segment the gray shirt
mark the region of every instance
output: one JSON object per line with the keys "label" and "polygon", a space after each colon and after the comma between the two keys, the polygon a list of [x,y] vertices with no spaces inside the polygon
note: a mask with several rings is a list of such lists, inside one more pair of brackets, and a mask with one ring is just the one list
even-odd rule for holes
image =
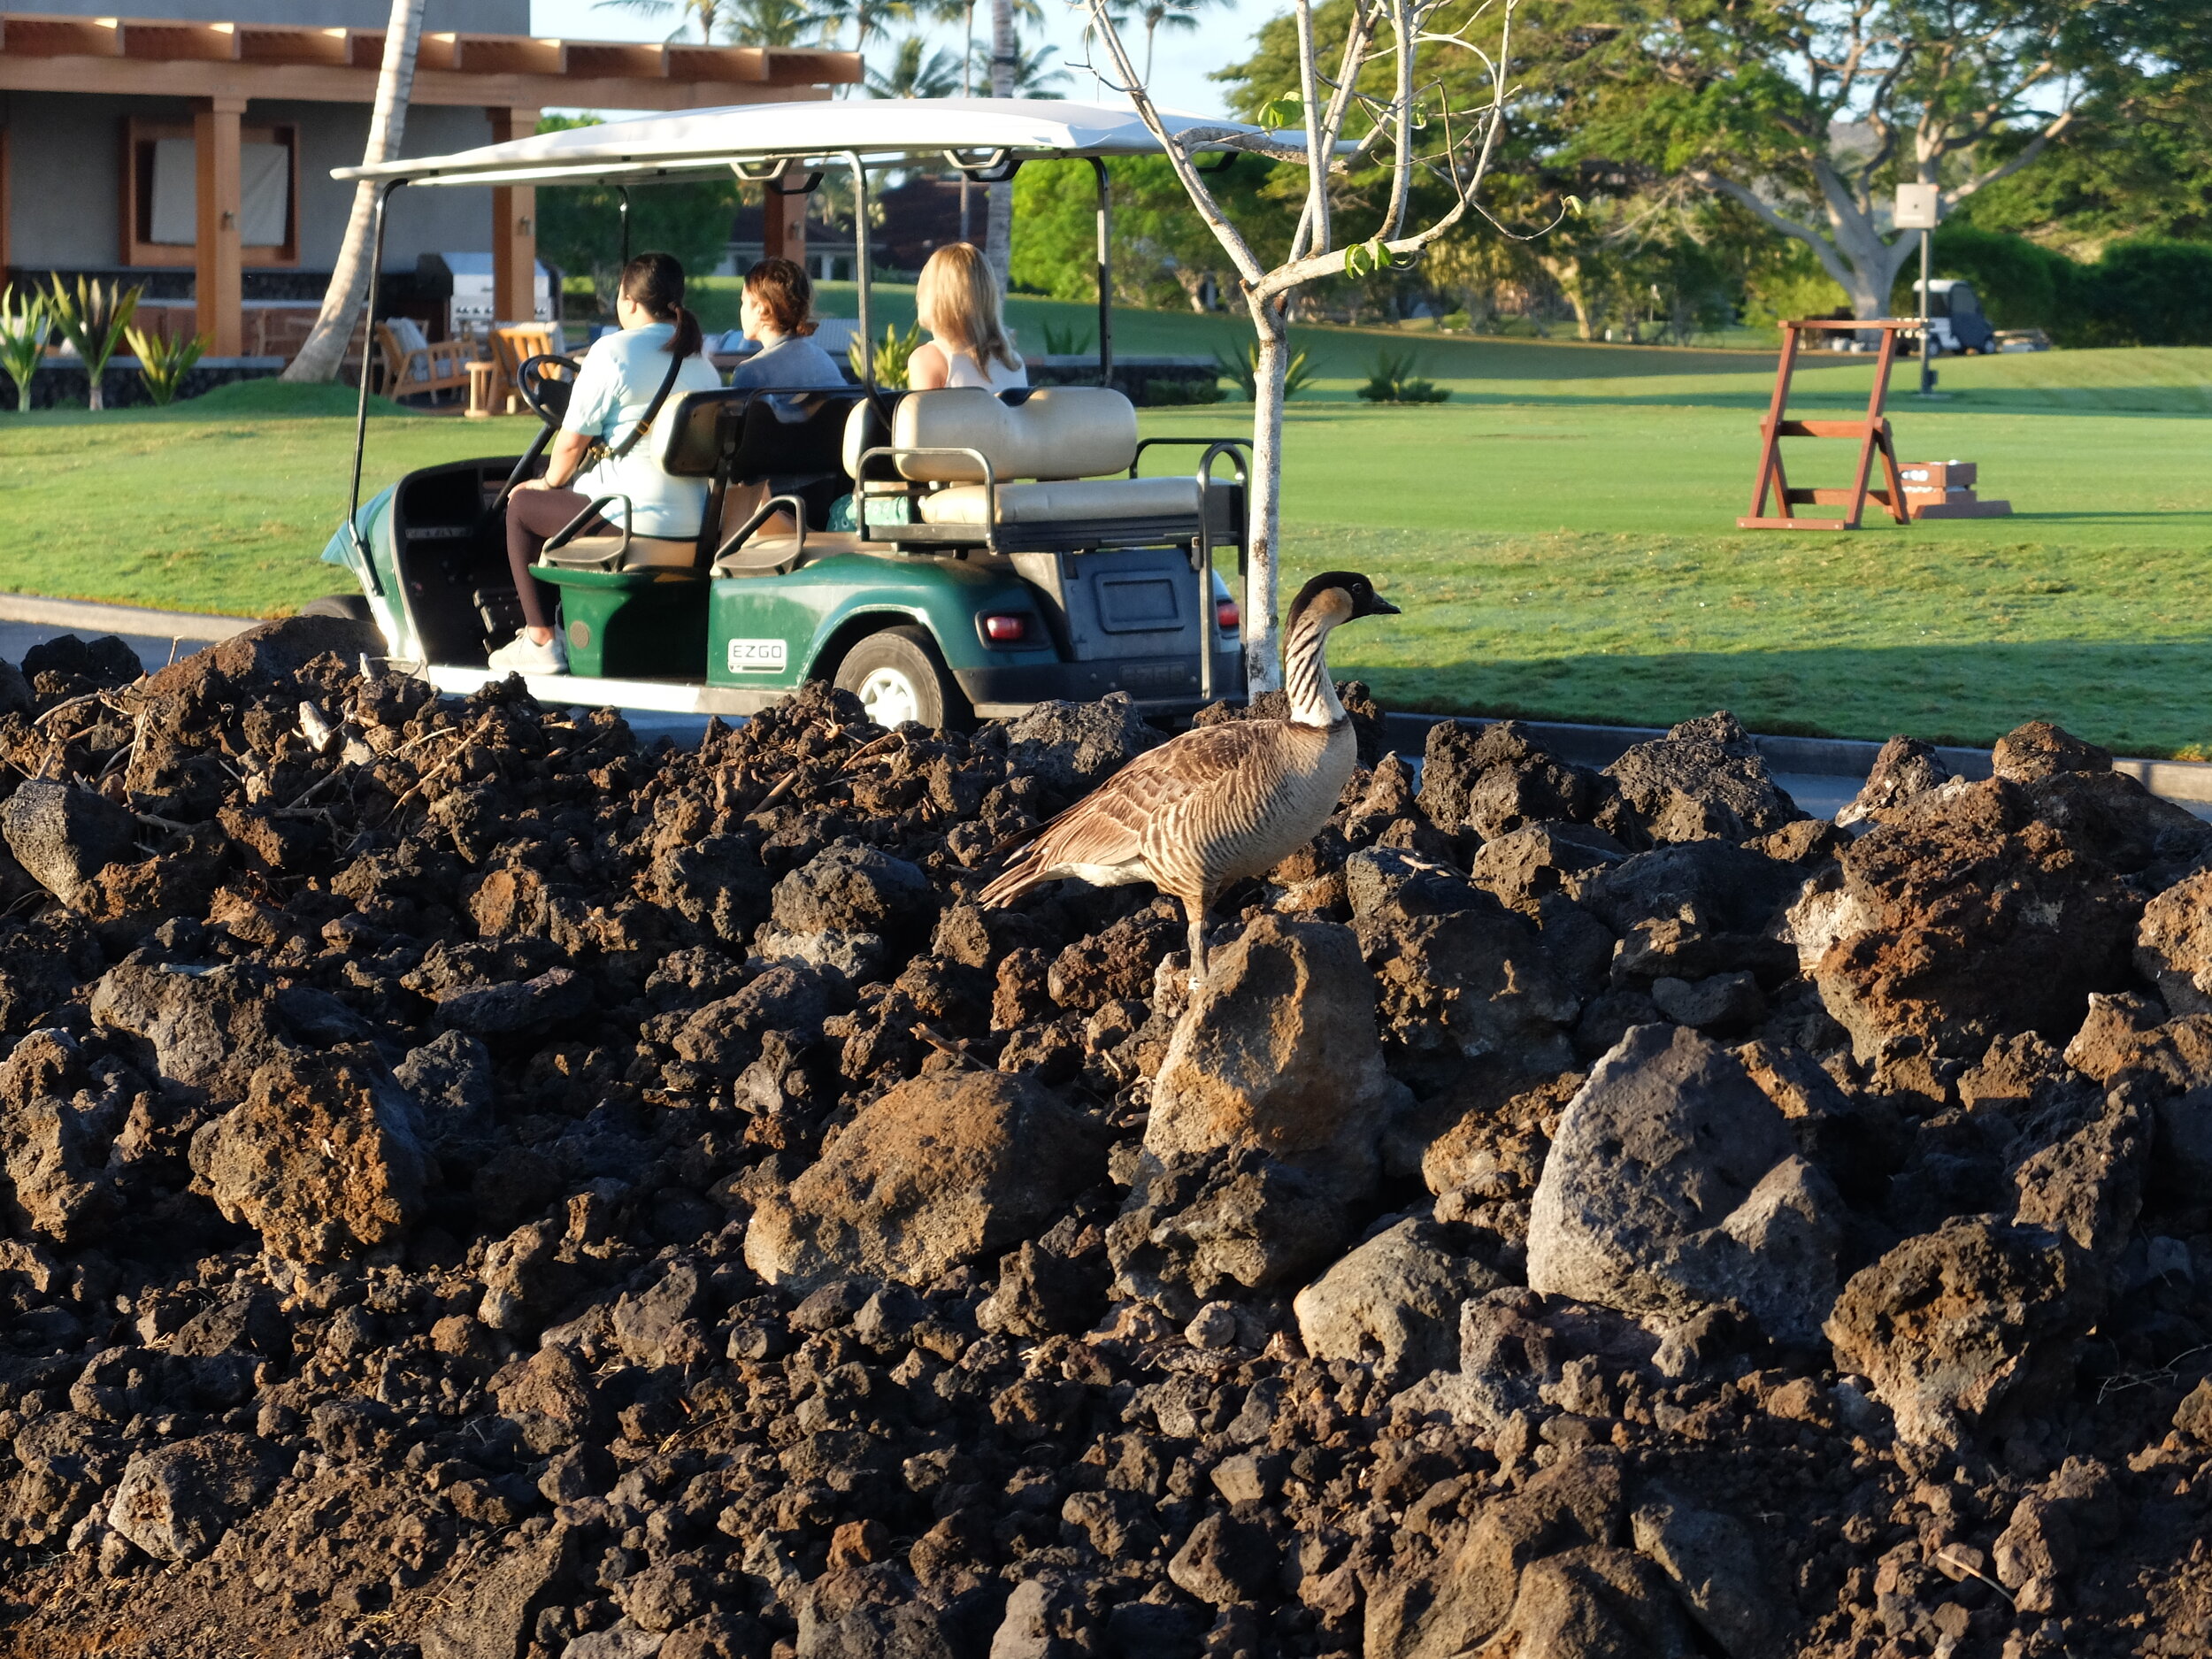
{"label": "gray shirt", "polygon": [[[851,383],[842,366],[809,336],[790,335],[745,359],[731,373],[730,386],[737,389],[762,388],[841,389]],[[770,399],[780,420],[795,421],[804,417],[801,399],[778,396]]]}

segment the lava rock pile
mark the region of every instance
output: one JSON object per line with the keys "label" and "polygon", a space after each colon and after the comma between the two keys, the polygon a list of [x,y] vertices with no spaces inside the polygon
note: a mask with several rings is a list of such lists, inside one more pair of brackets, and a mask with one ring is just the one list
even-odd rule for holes
{"label": "lava rock pile", "polygon": [[146,678],[115,641],[56,641],[0,675],[0,1655],[388,1655],[391,1659],[1074,1659],[1078,1655],[1813,1655],[1832,1659],[2203,1652],[2212,1631],[2212,831],[2047,725],[2008,736],[1989,780],[1953,779],[1926,745],[1894,741],[1841,828],[1800,813],[1728,715],[1688,723],[1599,773],[1562,762],[1517,726],[1435,728],[1420,773],[1381,749],[1372,701],[1348,685],[1368,761],[1316,842],[1225,901],[1206,983],[1189,987],[1179,914],[1147,889],[1046,891],[1004,912],[974,904],[993,851],[1161,739],[1125,701],[1050,708],[969,734],[873,727],[850,696],[818,686],[692,750],[641,743],[618,718],[540,708],[512,681],[457,701],[375,667],[373,637],[341,620],[274,623]]}

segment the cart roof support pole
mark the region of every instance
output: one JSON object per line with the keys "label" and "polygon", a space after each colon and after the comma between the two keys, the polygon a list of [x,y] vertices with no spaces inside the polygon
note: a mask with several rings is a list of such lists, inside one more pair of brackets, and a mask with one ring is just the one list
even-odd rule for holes
{"label": "cart roof support pole", "polygon": [[370,265],[364,304],[364,350],[357,398],[348,523],[357,549],[373,583],[373,565],[357,522],[357,515],[365,454],[370,373],[375,349],[376,306],[380,287],[380,269],[389,199],[404,180],[396,180],[379,190],[373,219]]}
{"label": "cart roof support pole", "polygon": [[864,388],[872,393],[874,387],[870,302],[872,271],[868,232],[868,196],[864,165],[857,152],[847,151],[843,157],[850,169],[854,181],[855,254],[858,328],[862,342],[862,378]]}
{"label": "cart roof support pole", "polygon": [[618,186],[618,205],[620,230],[620,269],[626,270],[631,259],[631,199],[627,186]]}
{"label": "cart roof support pole", "polygon": [[1096,270],[1099,344],[1100,382],[1102,387],[1112,385],[1113,360],[1111,325],[1110,225],[1110,174],[1104,159],[1094,156],[1089,159],[1094,171],[1097,196],[1096,217]]}

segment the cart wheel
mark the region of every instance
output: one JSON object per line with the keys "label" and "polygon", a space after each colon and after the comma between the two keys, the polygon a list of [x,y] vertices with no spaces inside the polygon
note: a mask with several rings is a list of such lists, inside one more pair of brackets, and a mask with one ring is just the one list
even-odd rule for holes
{"label": "cart wheel", "polygon": [[895,626],[868,635],[849,649],[836,671],[833,684],[857,695],[872,719],[887,728],[911,720],[936,729],[948,729],[972,720],[972,711],[944,664],[935,644],[925,630],[911,626]]}
{"label": "cart wheel", "polygon": [[375,617],[366,597],[357,593],[328,595],[312,600],[301,606],[298,614],[306,617],[335,618],[363,622],[373,622]]}

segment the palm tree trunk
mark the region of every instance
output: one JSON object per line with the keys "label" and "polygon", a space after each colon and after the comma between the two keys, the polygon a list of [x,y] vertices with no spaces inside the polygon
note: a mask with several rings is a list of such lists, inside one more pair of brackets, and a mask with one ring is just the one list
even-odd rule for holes
{"label": "palm tree trunk", "polygon": [[1148,13],[1146,18],[1145,58],[1145,81],[1148,88],[1151,81],[1155,38],[1157,20]]}
{"label": "palm tree trunk", "polygon": [[[974,39],[974,0],[969,0],[965,9],[964,44],[962,75],[962,97],[972,97],[972,66]],[[959,185],[959,236],[964,242],[972,242],[972,218],[971,203],[972,184],[967,174],[962,173]]]}
{"label": "palm tree trunk", "polygon": [[[358,182],[345,236],[316,323],[300,351],[280,377],[293,382],[330,382],[338,377],[367,287],[378,184],[365,180]],[[393,0],[364,163],[365,166],[390,160],[400,149],[413,76],[425,0]],[[363,374],[367,375],[369,353],[365,344]]]}
{"label": "palm tree trunk", "polygon": [[[1010,282],[1012,207],[1011,181],[988,186],[986,256],[1003,293]],[[1018,46],[1015,34],[1011,0],[992,0],[993,53],[991,66],[991,95],[996,99],[1014,96]]]}

